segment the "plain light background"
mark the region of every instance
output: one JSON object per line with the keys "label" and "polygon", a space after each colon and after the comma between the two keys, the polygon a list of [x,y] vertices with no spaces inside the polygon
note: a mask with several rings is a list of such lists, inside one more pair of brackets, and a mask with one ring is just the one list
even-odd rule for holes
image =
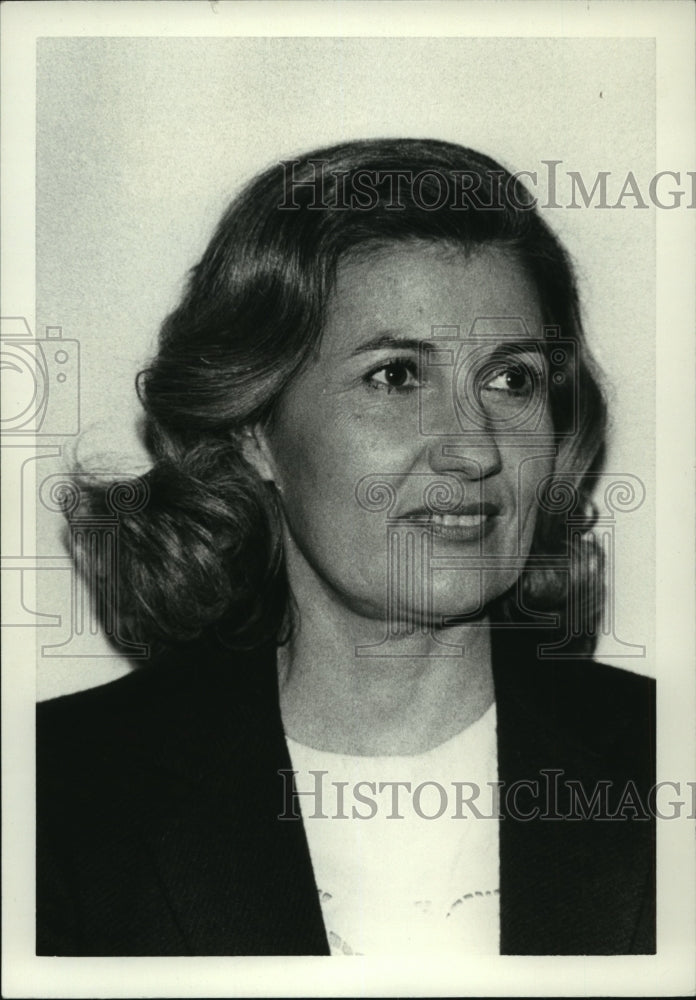
{"label": "plain light background", "polygon": [[[629,170],[645,192],[655,169],[655,55],[653,39],[247,37],[241,38],[40,38],[37,49],[36,328],[57,325],[80,345],[81,456],[104,455],[115,474],[143,467],[147,460],[136,441],[134,376],[154,350],[159,323],[176,303],[186,271],[197,261],[226,203],[244,181],[268,164],[326,143],[370,136],[427,136],[455,141],[485,151],[513,169],[538,171],[541,204],[546,196],[544,160],[560,160],[558,200],[566,204],[570,190],[565,171],[579,171],[589,189],[598,171],[609,171],[610,204],[615,201]],[[577,261],[588,338],[607,375],[614,417],[607,471],[640,477],[647,490],[641,509],[617,518],[615,579],[616,631],[622,640],[644,646],[646,655],[612,661],[613,640],[601,643],[597,655],[636,671],[654,674],[655,442],[655,208],[636,210],[628,197],[624,209],[547,209],[544,214]],[[41,657],[37,693],[40,699],[108,681],[130,669],[96,636],[93,658]],[[53,571],[40,578],[37,611],[61,616],[61,623],[38,628],[38,644],[58,645],[69,636],[69,572]],[[42,555],[62,553],[61,517],[42,512],[38,531]],[[36,468],[41,478],[65,467],[65,460],[42,459]]]}

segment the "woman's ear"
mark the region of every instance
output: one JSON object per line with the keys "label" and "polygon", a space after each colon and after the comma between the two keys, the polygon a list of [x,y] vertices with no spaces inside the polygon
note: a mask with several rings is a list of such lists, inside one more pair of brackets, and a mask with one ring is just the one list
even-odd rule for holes
{"label": "woman's ear", "polygon": [[243,457],[257,472],[261,479],[265,481],[275,482],[275,474],[274,465],[269,444],[263,428],[259,425],[245,427],[239,436]]}

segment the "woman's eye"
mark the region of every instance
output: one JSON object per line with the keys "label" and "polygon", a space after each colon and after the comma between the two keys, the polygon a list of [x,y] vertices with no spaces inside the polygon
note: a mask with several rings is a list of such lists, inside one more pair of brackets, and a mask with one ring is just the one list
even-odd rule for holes
{"label": "woman's eye", "polygon": [[539,373],[522,364],[516,363],[501,367],[487,377],[482,386],[484,390],[504,392],[515,396],[531,394],[540,381]]}
{"label": "woman's eye", "polygon": [[391,361],[370,372],[367,379],[368,384],[374,388],[384,389],[388,392],[395,390],[406,390],[418,387],[417,366],[413,361]]}

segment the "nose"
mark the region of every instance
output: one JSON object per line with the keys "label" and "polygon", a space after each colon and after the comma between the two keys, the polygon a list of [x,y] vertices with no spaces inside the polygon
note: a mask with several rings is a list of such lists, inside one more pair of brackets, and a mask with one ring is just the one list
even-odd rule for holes
{"label": "nose", "polygon": [[428,446],[428,459],[431,469],[437,473],[457,473],[467,479],[472,481],[485,479],[500,472],[502,466],[500,453],[495,437],[490,429],[477,427],[475,431],[449,436],[439,436],[432,439]]}
{"label": "nose", "polygon": [[474,398],[470,398],[468,386],[461,384],[454,370],[452,374],[453,384],[446,378],[440,390],[425,394],[421,403],[421,432],[425,433],[427,442],[427,456],[430,467],[434,473],[456,473],[469,480],[483,480],[501,471],[502,463],[495,427],[491,425],[490,416],[482,405]]}

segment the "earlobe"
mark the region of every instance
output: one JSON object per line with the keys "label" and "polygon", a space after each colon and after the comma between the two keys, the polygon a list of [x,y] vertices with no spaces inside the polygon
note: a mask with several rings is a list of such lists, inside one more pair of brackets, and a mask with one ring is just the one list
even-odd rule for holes
{"label": "earlobe", "polygon": [[258,425],[251,427],[245,427],[240,436],[241,451],[246,461],[255,469],[262,480],[266,481],[275,482],[275,472],[268,442],[262,429]]}

